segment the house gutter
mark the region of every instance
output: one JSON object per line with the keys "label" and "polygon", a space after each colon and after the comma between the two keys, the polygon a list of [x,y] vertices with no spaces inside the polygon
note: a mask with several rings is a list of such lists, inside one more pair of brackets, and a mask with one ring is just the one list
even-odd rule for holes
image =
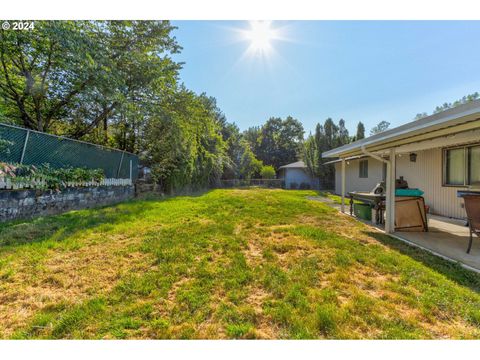
{"label": "house gutter", "polygon": [[[431,115],[425,118],[399,126],[399,127],[387,130],[384,132],[358,141],[364,141],[364,146],[375,145],[380,145],[386,142],[392,142],[407,137],[412,137],[429,129],[429,131],[435,131],[443,127],[453,126],[458,125],[458,121],[462,119],[466,122],[478,120],[478,116],[476,119],[471,117],[480,112],[480,99],[473,102],[462,105],[456,108],[449,109],[441,113]],[[344,153],[352,152],[358,148],[359,144],[351,143],[322,153],[323,158],[340,156]]]}

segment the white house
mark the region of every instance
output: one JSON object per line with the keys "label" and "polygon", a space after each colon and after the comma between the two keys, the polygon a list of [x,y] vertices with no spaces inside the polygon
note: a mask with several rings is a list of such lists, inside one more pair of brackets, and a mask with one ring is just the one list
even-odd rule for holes
{"label": "white house", "polygon": [[285,188],[289,189],[296,188],[304,188],[308,187],[313,189],[318,188],[318,180],[310,174],[308,168],[303,161],[299,161],[293,163],[281,166],[278,170],[278,178],[283,180],[285,183]]}
{"label": "white house", "polygon": [[[386,179],[386,164],[373,158],[366,156],[357,156],[359,157],[347,159],[346,164],[345,189],[346,193],[353,191],[370,191],[375,187],[377,183]],[[339,195],[341,194],[341,186],[342,182],[341,169],[341,160],[335,160],[326,163],[326,164],[331,163],[335,165],[335,193]]]}
{"label": "white house", "polygon": [[[457,195],[458,190],[480,185],[480,99],[406,124],[323,153],[322,157],[329,158],[333,157],[338,158],[336,165],[336,192],[344,195],[349,191],[369,191],[382,179],[386,180],[387,186],[386,200],[388,209],[393,203],[395,179],[403,176],[411,188],[423,189],[425,201],[432,213],[455,218],[466,218],[462,200]],[[393,231],[391,222],[387,217],[385,226],[388,231]],[[391,207],[390,216],[395,211]]]}

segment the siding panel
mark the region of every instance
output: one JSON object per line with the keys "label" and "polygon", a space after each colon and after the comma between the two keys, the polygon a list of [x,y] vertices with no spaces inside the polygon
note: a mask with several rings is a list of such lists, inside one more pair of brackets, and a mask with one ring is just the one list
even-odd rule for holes
{"label": "siding panel", "polygon": [[[396,178],[403,176],[411,188],[419,188],[425,192],[424,196],[426,204],[429,205],[431,213],[454,218],[465,219],[466,215],[463,205],[463,200],[457,197],[457,190],[462,187],[446,187],[442,186],[442,151],[441,147],[422,151],[416,151],[417,157],[416,162],[411,162],[408,154],[403,154],[397,155],[396,164]],[[369,158],[369,178],[359,178],[359,160],[351,160],[346,167],[346,191],[371,191],[378,182],[382,180],[383,175],[382,171],[383,167],[382,163],[374,159]],[[335,163],[335,193],[341,194],[341,163]]]}
{"label": "siding panel", "polygon": [[[359,160],[349,160],[346,166],[346,192],[355,191],[371,191],[378,182],[382,181],[383,175],[383,163],[377,160],[368,157],[368,178],[359,178]],[[335,164],[335,194],[341,194],[341,162]]]}
{"label": "siding panel", "polygon": [[457,190],[462,187],[446,187],[442,186],[442,148],[436,148],[423,151],[416,152],[417,156],[416,162],[410,162],[409,155],[405,154],[397,156],[396,177],[403,176],[411,188],[419,188],[425,192],[424,196],[426,204],[430,206],[431,213],[456,218],[465,218],[466,216],[463,206],[463,200],[457,197]]}

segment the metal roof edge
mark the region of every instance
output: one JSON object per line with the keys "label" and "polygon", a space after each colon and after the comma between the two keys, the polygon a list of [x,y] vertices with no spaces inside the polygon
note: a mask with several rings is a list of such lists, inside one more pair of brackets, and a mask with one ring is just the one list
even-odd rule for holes
{"label": "metal roof edge", "polygon": [[419,119],[382,132],[358,141],[335,148],[322,153],[322,157],[325,158],[339,156],[342,152],[360,149],[362,145],[366,146],[382,142],[397,136],[405,135],[420,130],[424,129],[477,113],[480,113],[480,100],[476,100],[462,105]]}

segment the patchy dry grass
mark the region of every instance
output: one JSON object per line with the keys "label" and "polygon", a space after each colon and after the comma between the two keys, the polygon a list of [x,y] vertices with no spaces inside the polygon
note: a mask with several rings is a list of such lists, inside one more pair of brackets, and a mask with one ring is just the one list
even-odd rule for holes
{"label": "patchy dry grass", "polygon": [[6,338],[266,338],[480,338],[480,277],[457,266],[399,242],[345,216],[321,202],[306,200],[314,191],[250,190],[217,190],[196,196],[134,201],[101,209],[80,211],[24,222],[0,225],[0,336]]}

